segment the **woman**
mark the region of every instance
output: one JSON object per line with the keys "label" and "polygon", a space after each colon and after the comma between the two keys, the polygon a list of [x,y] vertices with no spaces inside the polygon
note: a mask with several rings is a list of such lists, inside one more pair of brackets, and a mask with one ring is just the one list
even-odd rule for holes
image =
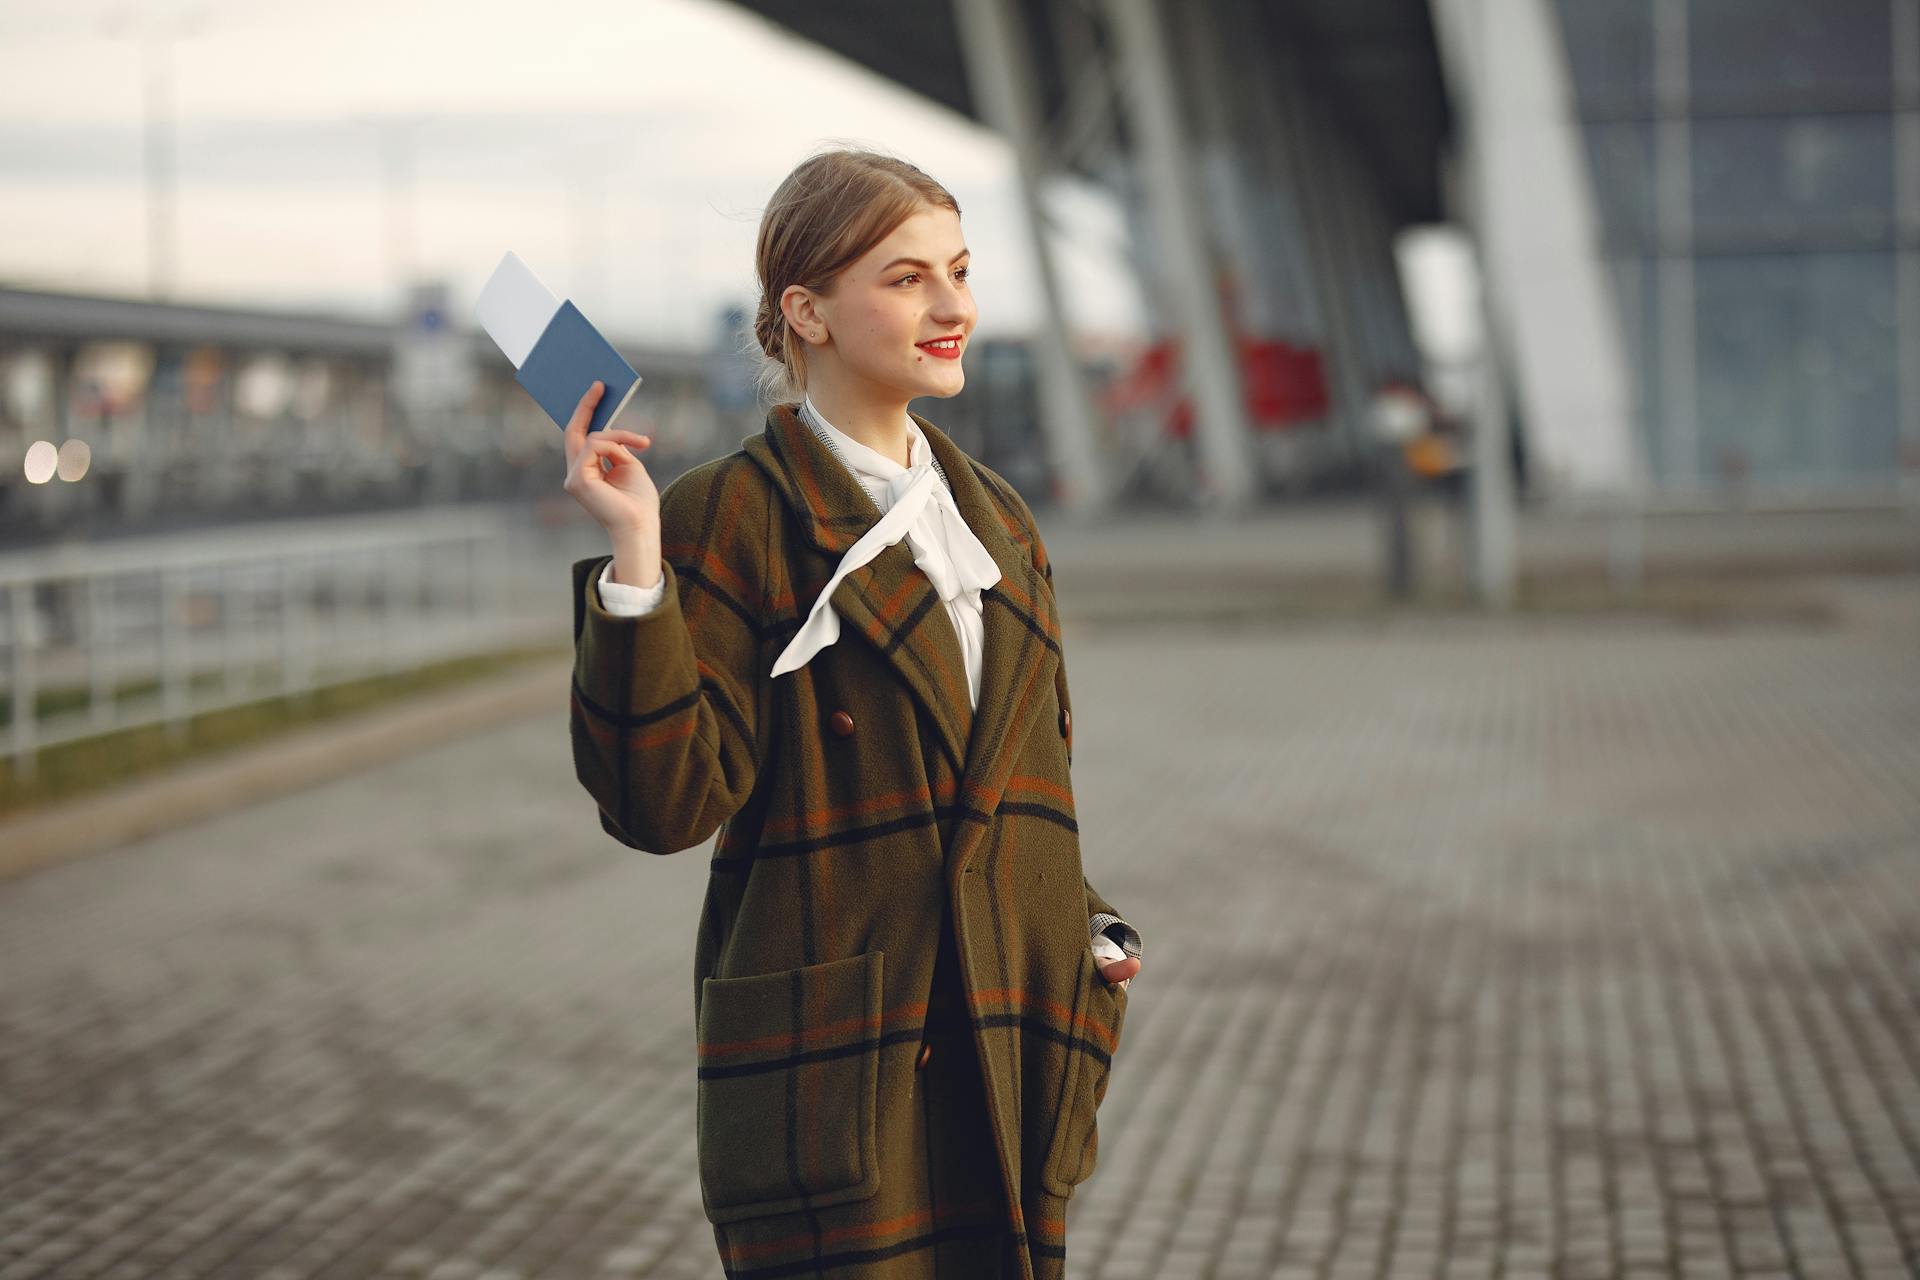
{"label": "woman", "polygon": [[[1069,774],[1071,717],[1048,559],[1029,509],[1010,485],[905,406],[914,398],[960,392],[964,347],[976,321],[956,200],[920,169],[884,155],[836,150],[807,159],[780,186],[759,227],[757,336],[775,394],[764,432],[657,491],[638,458],[649,438],[613,427],[587,434],[596,385],[567,426],[568,490],[609,532],[613,552],[573,564],[575,661],[570,731],[577,774],[613,837],[655,854],[693,848],[718,831],[695,947],[698,1169],[704,1206],[729,1277],[964,1278],[1062,1276],[1066,1201],[1095,1165],[1096,1123],[1139,954],[1139,935],[1084,878]],[[1095,957],[1107,937],[1122,943],[1122,959]]]}

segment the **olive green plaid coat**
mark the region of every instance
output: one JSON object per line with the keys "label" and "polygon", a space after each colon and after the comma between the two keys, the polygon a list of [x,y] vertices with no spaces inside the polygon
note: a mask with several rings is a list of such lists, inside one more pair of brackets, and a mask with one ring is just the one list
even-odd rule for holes
{"label": "olive green plaid coat", "polygon": [[[984,659],[977,712],[951,620],[904,538],[843,580],[832,598],[843,632],[800,669],[771,680],[767,674],[849,547],[881,516],[871,497],[786,403],[739,450],[688,470],[661,492],[664,599],[651,613],[631,618],[607,613],[595,585],[608,555],[573,563],[575,667],[569,724],[576,772],[612,836],[659,855],[692,848],[718,831],[697,934],[695,961],[698,1169],[704,1203],[729,1277],[929,1278],[942,1273],[1044,1280],[1064,1274],[1066,1202],[1096,1164],[1097,1124],[1129,997],[1098,974],[1089,946],[1089,914],[1117,911],[1085,880],[1070,777],[1071,715],[1050,566],[1029,507],[1009,484],[916,414],[966,521],[1001,568],[1002,580],[983,592]],[[950,924],[965,1012],[985,1100],[950,1116],[918,1068],[943,911]],[[930,1158],[929,1134],[972,1134],[978,1159]]]}

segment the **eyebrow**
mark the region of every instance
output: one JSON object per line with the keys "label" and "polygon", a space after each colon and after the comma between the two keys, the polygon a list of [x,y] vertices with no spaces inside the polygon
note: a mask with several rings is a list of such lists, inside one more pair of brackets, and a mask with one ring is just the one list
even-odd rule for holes
{"label": "eyebrow", "polygon": [[[894,260],[881,269],[884,273],[900,265],[909,265],[919,267],[923,269],[931,269],[931,264],[923,260],[906,257],[901,257]],[[951,262],[957,262],[962,258],[970,255],[971,249],[967,248],[955,255]]]}

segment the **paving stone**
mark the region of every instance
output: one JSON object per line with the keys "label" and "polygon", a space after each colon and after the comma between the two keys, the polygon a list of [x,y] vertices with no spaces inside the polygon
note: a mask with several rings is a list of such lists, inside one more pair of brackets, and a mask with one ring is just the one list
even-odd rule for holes
{"label": "paving stone", "polygon": [[[1440,619],[1282,627],[1075,623],[1063,580],[1076,717],[1075,798],[1089,874],[1143,931],[1147,954],[1102,1112],[1101,1165],[1069,1205],[1073,1280],[1383,1276],[1920,1275],[1920,583],[1894,578],[1834,582],[1879,607],[1839,627],[1756,624],[1703,629],[1644,620]],[[618,1276],[711,1280],[721,1275],[694,1179],[689,966],[705,851],[650,858],[612,842],[585,816],[557,714],[0,885],[0,1277],[493,1280]]]}

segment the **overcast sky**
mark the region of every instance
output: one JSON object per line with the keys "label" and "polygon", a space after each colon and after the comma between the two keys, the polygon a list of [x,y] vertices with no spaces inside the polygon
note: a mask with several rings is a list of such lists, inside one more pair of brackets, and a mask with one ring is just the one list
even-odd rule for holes
{"label": "overcast sky", "polygon": [[[299,0],[109,3],[92,0],[10,0],[0,11],[0,283],[145,296],[149,271],[143,145],[146,52],[140,30],[185,31],[169,42],[177,166],[176,297],[387,316],[398,306],[401,262],[447,280],[463,310],[506,248],[515,250],[560,295],[573,297],[608,330],[628,339],[704,343],[723,304],[754,304],[753,244],[761,206],[791,167],[822,144],[874,145],[906,157],[949,186],[961,204],[983,336],[1029,333],[1040,317],[1007,148],[989,131],[720,0]],[[1061,190],[1055,212],[1074,233],[1058,243],[1077,327],[1104,335],[1137,332],[1140,306],[1117,212],[1096,192]],[[389,180],[394,157],[411,158],[413,195]]]}

